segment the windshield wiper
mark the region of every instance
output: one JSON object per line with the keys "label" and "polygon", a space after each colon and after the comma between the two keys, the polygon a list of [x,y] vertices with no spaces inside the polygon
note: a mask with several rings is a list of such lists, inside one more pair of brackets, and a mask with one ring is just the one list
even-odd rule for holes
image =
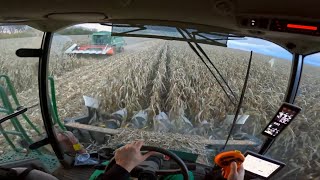
{"label": "windshield wiper", "polygon": [[245,79],[241,94],[237,108],[233,121],[232,125],[229,132],[227,139],[223,147],[222,152],[225,149],[228,142],[230,138],[235,125],[238,118],[244,97],[244,96],[246,89],[249,76],[250,72],[252,57],[252,53],[253,53],[251,50],[250,55],[250,56],[247,70]]}
{"label": "windshield wiper", "polygon": [[[232,104],[236,105],[236,102],[233,101],[238,101],[235,99],[237,99],[234,92],[232,90],[228,84],[219,71],[215,66],[207,55],[204,51],[198,44],[195,40],[190,34],[187,30],[184,30],[189,37],[190,38],[194,40],[195,41],[193,41],[197,48],[197,49],[190,43],[192,42],[186,41],[191,48],[201,60],[205,65],[210,72],[216,80]],[[198,50],[204,55],[209,62],[214,68],[231,93],[234,99],[235,100],[233,100],[230,96],[227,92],[225,88],[220,81],[217,76],[216,76],[208,65],[202,57],[198,51]],[[188,39],[185,35],[180,28],[177,28],[178,32],[181,34],[184,39]]]}
{"label": "windshield wiper", "polygon": [[[195,44],[198,49],[206,58],[216,71],[219,75],[222,80],[225,84],[235,99],[237,99],[235,94],[232,90],[228,84],[225,79],[216,67],[211,60],[207,55],[200,45],[195,41],[194,42]],[[190,34],[187,30],[183,30],[190,36],[188,37],[192,38]]]}

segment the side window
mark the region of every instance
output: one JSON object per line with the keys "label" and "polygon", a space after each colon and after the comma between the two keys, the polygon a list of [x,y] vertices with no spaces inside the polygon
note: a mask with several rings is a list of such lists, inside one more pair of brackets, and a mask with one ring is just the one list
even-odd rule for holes
{"label": "side window", "polygon": [[295,102],[296,105],[300,106],[303,109],[297,117],[284,132],[284,134],[279,137],[269,151],[270,155],[288,164],[278,176],[279,179],[319,179],[320,157],[320,132],[319,128],[320,124],[319,120],[320,116],[319,112],[320,106],[320,53],[316,53],[305,57],[304,60],[303,70],[298,92]]}
{"label": "side window", "polygon": [[39,58],[18,58],[15,53],[17,49],[24,48],[40,48],[42,40],[43,33],[28,26],[21,25],[11,26],[0,26],[0,110],[0,118],[12,113],[21,106],[28,108],[27,112],[12,119],[0,124],[0,164],[16,160],[28,158],[36,154],[36,152],[27,150],[29,145],[34,142],[45,136],[45,132],[43,128],[43,124],[39,105],[38,82],[38,62]]}

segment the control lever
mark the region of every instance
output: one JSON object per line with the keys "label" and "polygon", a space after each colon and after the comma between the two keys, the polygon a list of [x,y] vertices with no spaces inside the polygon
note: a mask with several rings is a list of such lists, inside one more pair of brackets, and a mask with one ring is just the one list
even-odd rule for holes
{"label": "control lever", "polygon": [[0,119],[0,124],[1,124],[6,121],[19,115],[25,113],[28,109],[28,108],[21,106],[19,106],[14,112]]}
{"label": "control lever", "polygon": [[34,105],[27,107],[22,106],[18,106],[16,110],[12,113],[0,119],[0,124],[6,121],[19,115],[24,113],[29,109],[36,107],[38,104],[34,104]]}

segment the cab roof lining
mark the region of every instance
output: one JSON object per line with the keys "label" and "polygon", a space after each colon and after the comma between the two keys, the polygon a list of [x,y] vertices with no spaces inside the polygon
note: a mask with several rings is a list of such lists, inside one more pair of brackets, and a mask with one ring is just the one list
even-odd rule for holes
{"label": "cab roof lining", "polygon": [[[238,16],[254,17],[279,18],[311,22],[320,22],[320,14],[318,8],[320,5],[320,1],[314,0],[306,0],[297,2],[289,0],[262,0],[258,1],[254,0],[201,0],[197,1],[191,0],[177,0],[173,1],[167,0],[158,1],[140,0],[93,0],[89,2],[84,0],[52,0],[48,1],[38,0],[30,0],[26,1],[14,0],[4,2],[0,7],[0,23],[26,24],[43,31],[53,32],[71,25],[90,22],[103,22],[128,23],[139,22],[142,24],[160,24],[181,27],[187,26],[206,31],[220,32],[260,38],[273,42],[285,48],[291,52],[305,55],[314,53],[320,51],[320,37],[300,34],[296,34],[266,30],[260,30],[259,34],[258,32],[247,27],[240,27],[238,21]],[[287,44],[294,44],[295,48],[289,49]],[[74,17],[70,18],[71,14]]]}

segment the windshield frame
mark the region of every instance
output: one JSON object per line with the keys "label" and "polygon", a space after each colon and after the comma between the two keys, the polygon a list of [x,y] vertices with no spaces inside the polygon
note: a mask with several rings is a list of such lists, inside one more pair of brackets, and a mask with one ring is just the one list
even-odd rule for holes
{"label": "windshield frame", "polygon": [[42,52],[39,57],[39,70],[38,68],[39,74],[38,80],[39,90],[39,96],[41,113],[42,117],[47,119],[43,119],[44,126],[47,136],[47,137],[42,140],[39,141],[34,143],[33,145],[38,145],[36,148],[49,144],[51,145],[54,152],[57,158],[61,163],[63,165],[64,158],[64,154],[61,148],[60,147],[58,140],[54,131],[53,121],[52,118],[49,105],[50,102],[48,86],[48,75],[49,61],[49,57],[52,39],[53,39],[53,33],[51,32],[44,32],[44,33],[41,46],[41,50]]}

